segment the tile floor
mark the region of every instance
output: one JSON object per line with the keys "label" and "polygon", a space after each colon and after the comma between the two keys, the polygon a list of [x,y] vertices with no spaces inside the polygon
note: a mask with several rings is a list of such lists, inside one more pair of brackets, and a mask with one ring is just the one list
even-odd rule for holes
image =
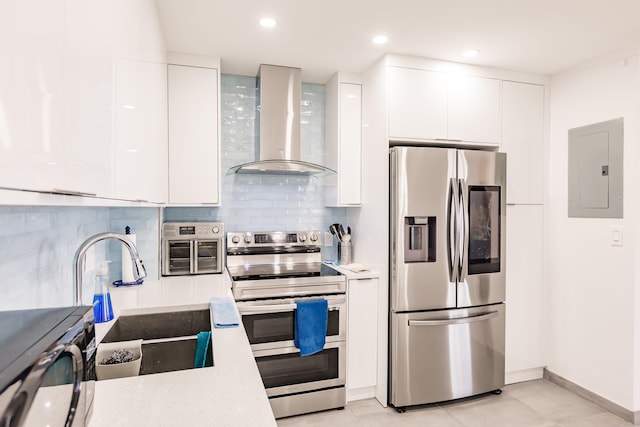
{"label": "tile floor", "polygon": [[297,426],[349,427],[353,426],[452,427],[610,427],[631,426],[631,424],[596,405],[546,380],[537,380],[504,386],[502,395],[491,395],[450,403],[419,407],[400,414],[390,408],[383,408],[376,400],[372,399],[350,402],[344,410],[332,410],[278,420],[278,427]]}

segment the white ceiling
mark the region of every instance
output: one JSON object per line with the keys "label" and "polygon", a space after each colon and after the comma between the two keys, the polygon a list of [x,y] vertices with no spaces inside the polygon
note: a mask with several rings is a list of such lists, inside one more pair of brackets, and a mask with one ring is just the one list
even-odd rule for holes
{"label": "white ceiling", "polygon": [[[614,51],[640,45],[640,0],[366,0],[156,0],[168,50],[172,51],[221,57],[222,73],[256,75],[259,63],[302,67],[304,81],[323,83],[336,71],[362,73],[385,53],[398,53],[550,75]],[[258,26],[259,19],[266,16],[274,18],[279,24],[271,30]],[[371,43],[372,36],[385,33],[390,39],[386,45],[378,46]],[[480,54],[471,59],[462,58],[461,51],[470,48],[480,49]]]}

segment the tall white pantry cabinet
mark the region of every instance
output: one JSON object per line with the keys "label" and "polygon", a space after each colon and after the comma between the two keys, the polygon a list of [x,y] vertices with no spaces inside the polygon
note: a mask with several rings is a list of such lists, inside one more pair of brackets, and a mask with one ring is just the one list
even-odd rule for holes
{"label": "tall white pantry cabinet", "polygon": [[502,81],[502,136],[501,151],[507,152],[507,246],[506,299],[507,303],[506,322],[506,382],[516,382],[540,377],[544,366],[542,350],[543,328],[542,308],[543,288],[544,184],[544,119],[545,89],[543,85],[509,81]]}

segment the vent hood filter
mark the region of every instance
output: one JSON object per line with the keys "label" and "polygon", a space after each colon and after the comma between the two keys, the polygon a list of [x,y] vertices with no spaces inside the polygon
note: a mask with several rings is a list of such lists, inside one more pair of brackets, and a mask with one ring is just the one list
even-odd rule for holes
{"label": "vent hood filter", "polygon": [[230,168],[227,174],[259,174],[282,175],[324,176],[335,173],[332,169],[319,165],[301,161],[285,160],[262,160],[243,164]]}
{"label": "vent hood filter", "polygon": [[300,123],[301,73],[299,68],[265,65],[261,65],[257,80],[259,105],[257,109],[256,124],[256,130],[259,135],[259,141],[256,147],[256,161],[240,165],[230,168],[227,174],[259,174],[282,175],[324,176],[336,172],[323,166],[301,161],[300,156]]}

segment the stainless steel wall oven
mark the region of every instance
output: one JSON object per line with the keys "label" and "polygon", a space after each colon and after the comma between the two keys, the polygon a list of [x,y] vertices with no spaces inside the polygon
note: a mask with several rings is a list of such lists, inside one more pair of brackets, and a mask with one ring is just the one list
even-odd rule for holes
{"label": "stainless steel wall oven", "polygon": [[[319,231],[305,232],[231,233],[227,235],[227,267],[233,281],[233,293],[275,416],[279,418],[326,409],[344,407],[346,400],[345,386],[346,378],[346,327],[347,323],[346,278],[335,270],[321,263],[320,255],[321,241]],[[296,302],[316,299],[326,299],[328,304],[326,342],[323,350],[313,355],[301,357],[300,352],[294,345],[294,333]]]}
{"label": "stainless steel wall oven", "polygon": [[162,276],[175,275],[204,274],[213,273],[221,273],[224,267],[224,227],[222,223],[216,222],[196,222],[190,223],[168,222],[162,225]]}

